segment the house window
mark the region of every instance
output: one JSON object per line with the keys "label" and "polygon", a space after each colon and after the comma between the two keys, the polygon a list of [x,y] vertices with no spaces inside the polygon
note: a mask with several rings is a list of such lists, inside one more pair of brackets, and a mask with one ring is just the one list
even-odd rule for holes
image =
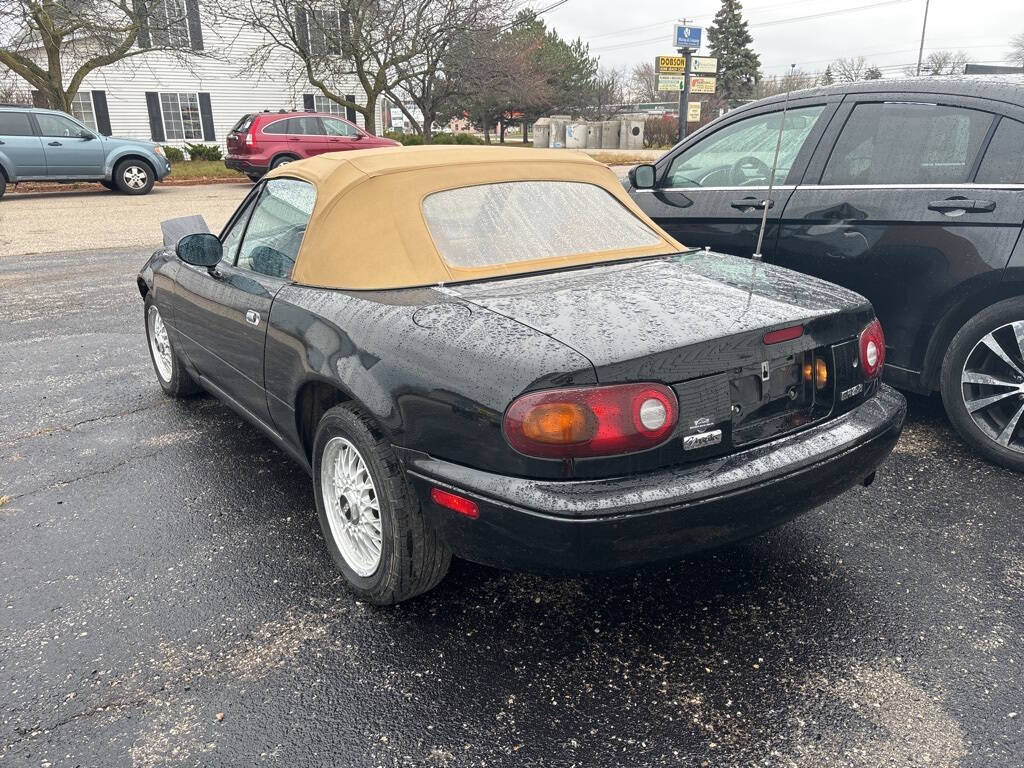
{"label": "house window", "polygon": [[197,141],[203,139],[203,133],[198,93],[160,93],[160,102],[166,140],[171,141]]}
{"label": "house window", "polygon": [[98,130],[93,101],[91,92],[85,91],[79,91],[74,97],[71,104],[71,113],[75,117],[87,127],[94,131]]}
{"label": "house window", "polygon": [[190,46],[190,42],[186,4],[184,0],[153,0],[148,8],[149,13],[148,22],[153,45],[159,47],[186,48]]}
{"label": "house window", "polygon": [[311,9],[305,13],[306,36],[309,52],[314,55],[341,55],[343,46],[342,42],[348,26],[348,19],[347,14],[341,12],[336,9]]}
{"label": "house window", "polygon": [[325,113],[340,114],[344,114],[344,109],[341,105],[325,96],[320,94],[315,94],[314,101],[315,111]]}

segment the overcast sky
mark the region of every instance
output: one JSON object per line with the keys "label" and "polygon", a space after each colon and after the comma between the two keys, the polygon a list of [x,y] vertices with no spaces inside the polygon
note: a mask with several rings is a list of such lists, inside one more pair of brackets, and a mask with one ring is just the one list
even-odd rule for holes
{"label": "overcast sky", "polygon": [[[902,66],[916,61],[926,0],[745,0],[743,10],[765,73],[784,73],[792,62],[807,72],[822,71],[831,59],[861,55],[887,73],[898,74]],[[581,37],[604,65],[619,67],[673,52],[670,45],[673,22],[683,16],[700,26],[709,26],[721,0],[569,0],[543,16],[564,38]],[[1024,31],[1024,0],[931,0],[924,54],[939,49],[963,50],[976,62],[1004,64],[1010,36]],[[556,0],[537,0],[533,7],[543,8]]]}

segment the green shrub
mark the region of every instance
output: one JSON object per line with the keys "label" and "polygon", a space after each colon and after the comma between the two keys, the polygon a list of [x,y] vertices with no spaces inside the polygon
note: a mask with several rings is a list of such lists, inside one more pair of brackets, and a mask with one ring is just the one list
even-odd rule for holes
{"label": "green shrub", "polygon": [[179,163],[184,162],[184,153],[178,147],[172,146],[165,146],[163,147],[166,158],[172,163]]}
{"label": "green shrub", "polygon": [[214,161],[222,159],[222,152],[219,145],[212,145],[185,143],[185,151],[188,153],[190,160],[205,160]]}
{"label": "green shrub", "polygon": [[421,135],[414,133],[407,133],[394,131],[390,131],[383,134],[388,138],[397,141],[406,146],[418,146],[423,144],[423,139]]}
{"label": "green shrub", "polygon": [[475,135],[466,133],[439,133],[433,135],[432,142],[436,144],[445,144],[474,145],[483,144],[483,140]]}

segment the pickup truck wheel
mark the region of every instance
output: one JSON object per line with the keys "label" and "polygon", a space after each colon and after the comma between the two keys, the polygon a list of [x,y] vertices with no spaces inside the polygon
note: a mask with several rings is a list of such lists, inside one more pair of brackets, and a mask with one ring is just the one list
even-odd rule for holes
{"label": "pickup truck wheel", "polygon": [[116,191],[117,189],[116,185],[111,181],[101,180],[99,183],[104,187],[109,190]]}
{"label": "pickup truck wheel", "polygon": [[389,605],[409,599],[436,586],[447,572],[452,556],[423,518],[416,496],[409,486],[390,444],[371,419],[351,404],[343,404],[326,411],[318,426],[313,447],[313,471],[315,500],[322,532],[334,563],[344,575],[351,590],[360,598],[377,605]]}
{"label": "pickup truck wheel", "polygon": [[0,198],[2,198],[6,190],[6,185],[7,183],[4,174],[0,171]]}
{"label": "pickup truck wheel", "polygon": [[954,337],[944,359],[940,384],[945,408],[952,423],[963,439],[985,457],[997,464],[1024,473],[1024,297],[1015,297],[994,304],[969,320]]}
{"label": "pickup truck wheel", "polygon": [[199,387],[181,363],[171,343],[160,312],[150,294],[146,298],[144,304],[146,334],[151,357],[158,381],[166,394],[176,398],[186,397],[199,391]]}
{"label": "pickup truck wheel", "polygon": [[154,171],[146,162],[133,159],[127,159],[120,162],[115,168],[113,182],[121,193],[133,195],[141,195],[150,192],[154,183]]}

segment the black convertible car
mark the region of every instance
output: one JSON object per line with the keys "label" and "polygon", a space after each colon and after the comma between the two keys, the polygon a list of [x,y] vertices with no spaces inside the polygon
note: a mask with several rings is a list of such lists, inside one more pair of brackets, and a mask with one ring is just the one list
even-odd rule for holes
{"label": "black convertible car", "polygon": [[492,565],[534,569],[598,569],[676,557],[763,531],[872,478],[902,432],[904,398],[879,382],[886,344],[870,304],[859,295],[813,278],[759,262],[685,248],[646,218],[606,167],[570,152],[470,147],[423,148],[323,155],[272,171],[254,188],[219,236],[194,231],[154,254],[138,275],[149,345],[159,383],[173,397],[207,389],[253,423],[312,474],[321,527],[332,557],[357,595],[379,604],[407,599],[439,583],[453,554]]}

